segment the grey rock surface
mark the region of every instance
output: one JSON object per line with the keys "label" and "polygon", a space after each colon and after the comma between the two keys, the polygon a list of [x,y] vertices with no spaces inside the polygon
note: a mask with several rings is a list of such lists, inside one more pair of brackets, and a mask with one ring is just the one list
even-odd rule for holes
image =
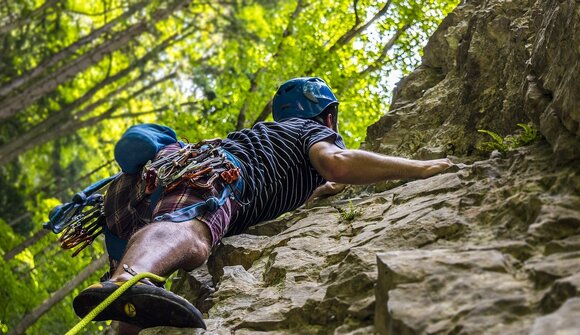
{"label": "grey rock surface", "polygon": [[553,313],[539,318],[535,320],[532,330],[529,335],[543,335],[545,334],[580,335],[580,318],[577,317],[580,313],[580,298],[574,298],[567,301],[560,309]]}
{"label": "grey rock surface", "polygon": [[368,129],[365,148],[374,151],[424,159],[444,156],[448,154],[459,156],[472,154],[479,143],[487,139],[476,131],[482,129],[491,130],[505,136],[517,130],[517,123],[532,121],[552,146],[555,159],[567,161],[580,157],[578,142],[580,135],[580,105],[578,101],[580,93],[580,51],[580,6],[577,1],[505,0],[466,0],[444,20],[425,48],[422,65],[397,85],[390,112]]}

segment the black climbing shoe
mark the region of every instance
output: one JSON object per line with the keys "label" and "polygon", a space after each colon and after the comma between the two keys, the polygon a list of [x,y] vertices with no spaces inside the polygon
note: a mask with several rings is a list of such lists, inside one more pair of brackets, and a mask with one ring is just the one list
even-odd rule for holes
{"label": "black climbing shoe", "polygon": [[[128,323],[145,328],[161,326],[188,328],[206,328],[201,312],[185,299],[165,289],[139,282],[123,293],[105,309],[94,318],[95,321],[114,320]],[[83,318],[125,282],[105,282],[92,285],[81,292],[73,301],[73,308],[79,317]]]}

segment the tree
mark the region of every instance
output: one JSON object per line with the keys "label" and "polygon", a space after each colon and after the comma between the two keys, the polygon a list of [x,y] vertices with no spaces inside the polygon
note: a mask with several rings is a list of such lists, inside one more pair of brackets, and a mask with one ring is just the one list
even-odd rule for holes
{"label": "tree", "polygon": [[75,277],[57,291],[51,294],[49,298],[42,302],[43,303],[26,315],[23,318],[15,328],[7,334],[11,335],[18,335],[23,334],[26,330],[31,325],[57,303],[70,293],[80,284],[88,278],[94,273],[105,266],[108,262],[108,256],[103,255],[91,263]]}

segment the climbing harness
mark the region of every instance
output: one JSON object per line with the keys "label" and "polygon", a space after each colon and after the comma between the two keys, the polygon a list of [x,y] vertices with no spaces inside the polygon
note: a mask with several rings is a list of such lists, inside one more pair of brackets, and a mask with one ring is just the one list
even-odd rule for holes
{"label": "climbing harness", "polygon": [[[205,200],[169,213],[154,218],[153,221],[167,220],[177,222],[185,221],[199,216],[208,211],[214,211],[224,204],[228,198],[239,201],[242,186],[240,175],[240,170],[234,157],[221,147],[221,139],[206,140],[196,144],[183,144],[180,149],[156,160],[149,160],[142,169],[142,178],[145,183],[145,194],[151,196],[153,208],[157,199],[161,193],[170,191],[182,184],[201,190],[210,190],[218,183],[222,183],[222,191],[219,197],[210,196]],[[90,244],[103,232],[105,236],[107,247],[110,256],[119,260],[125,250],[127,241],[119,238],[107,229],[104,216],[104,194],[96,193],[104,188],[123,173],[119,173],[113,176],[96,182],[74,196],[71,202],[57,206],[49,213],[49,221],[42,226],[51,230],[56,234],[62,233],[59,239],[61,247],[65,249],[71,249],[76,248],[73,253],[73,257]]]}
{"label": "climbing harness", "polygon": [[[78,333],[90,322],[100,313],[118,298],[126,291],[133,286],[138,282],[144,279],[150,279],[156,282],[162,283],[166,281],[166,278],[157,275],[149,272],[144,272],[137,274],[133,272],[135,276],[123,284],[118,288],[98,305],[74,326],[66,335],[74,335]],[[126,272],[128,267],[124,265]]]}
{"label": "climbing harness", "polygon": [[196,145],[188,144],[180,150],[154,162],[149,162],[145,165],[143,177],[147,185],[146,192],[151,192],[161,186],[168,192],[183,183],[195,189],[210,190],[218,181],[224,185],[221,195],[217,197],[211,196],[203,201],[154,218],[154,221],[164,221],[182,222],[201,215],[207,211],[213,212],[225,203],[228,198],[238,199],[241,191],[241,183],[237,183],[240,179],[240,169],[233,163],[236,159],[220,147],[221,139],[202,141]]}

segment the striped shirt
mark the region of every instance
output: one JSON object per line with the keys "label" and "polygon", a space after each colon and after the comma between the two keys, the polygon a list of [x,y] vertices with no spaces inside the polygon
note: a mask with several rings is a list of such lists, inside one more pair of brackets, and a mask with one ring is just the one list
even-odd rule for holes
{"label": "striped shirt", "polygon": [[253,128],[231,133],[223,140],[222,147],[236,157],[240,163],[244,182],[244,187],[241,198],[244,203],[232,218],[228,235],[233,235],[241,233],[248,227],[263,221],[273,219],[286,212],[296,209],[306,201],[316,188],[326,182],[310,163],[308,152],[312,145],[323,140],[331,141],[341,149],[345,148],[343,140],[339,134],[324,126],[311,120],[293,118],[280,122],[257,123]]}

